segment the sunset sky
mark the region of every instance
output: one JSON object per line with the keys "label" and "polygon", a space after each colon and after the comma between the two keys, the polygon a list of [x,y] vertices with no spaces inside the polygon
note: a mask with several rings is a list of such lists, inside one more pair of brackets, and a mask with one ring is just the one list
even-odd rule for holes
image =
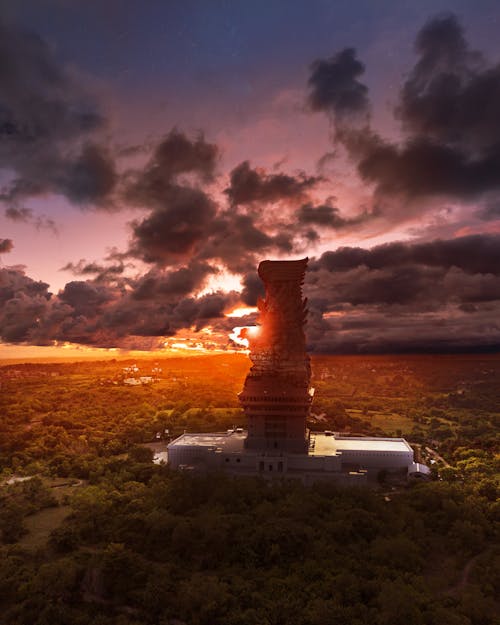
{"label": "sunset sky", "polygon": [[309,299],[308,345],[312,352],[344,353],[490,351],[500,348],[500,6],[497,0],[457,1],[349,0],[162,1],[112,0],[3,0],[0,13],[0,357],[96,353],[94,349],[198,351],[235,348],[229,337],[233,327],[255,324],[254,306],[262,287],[255,271],[260,260],[310,258],[304,293]]}

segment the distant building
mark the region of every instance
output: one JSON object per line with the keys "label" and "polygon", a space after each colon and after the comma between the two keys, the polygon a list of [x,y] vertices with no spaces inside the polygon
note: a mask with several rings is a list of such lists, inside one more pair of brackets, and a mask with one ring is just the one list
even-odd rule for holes
{"label": "distant building", "polygon": [[311,374],[309,357],[306,353],[304,327],[307,315],[307,301],[302,298],[301,288],[308,259],[296,261],[263,261],[259,266],[258,272],[266,287],[266,299],[258,302],[260,326],[241,331],[241,338],[248,340],[252,365],[239,398],[247,418],[248,430],[239,428],[221,433],[185,433],[167,445],[169,463],[173,468],[208,471],[221,470],[238,475],[252,475],[297,477],[306,484],[325,479],[348,483],[362,483],[377,476],[382,471],[425,477],[429,471],[426,466],[415,464],[413,450],[403,438],[346,437],[331,432],[309,433],[306,427],[314,392],[310,385]]}
{"label": "distant building", "polygon": [[132,386],[136,385],[140,385],[143,383],[137,378],[126,378],[123,380],[123,384]]}
{"label": "distant building", "polygon": [[123,380],[123,384],[132,386],[141,385],[146,385],[151,384],[156,380],[151,376],[141,376],[139,377],[134,377],[124,378]]}

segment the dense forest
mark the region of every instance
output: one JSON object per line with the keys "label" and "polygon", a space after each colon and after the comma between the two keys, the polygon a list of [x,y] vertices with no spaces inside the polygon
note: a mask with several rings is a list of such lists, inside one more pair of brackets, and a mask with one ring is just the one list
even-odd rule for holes
{"label": "dense forest", "polygon": [[433,482],[397,487],[383,479],[372,489],[340,489],[329,483],[307,488],[296,482],[178,474],[153,461],[152,442],[161,447],[183,431],[221,430],[245,423],[236,398],[250,364],[244,354],[195,358],[106,362],[2,364],[0,372],[0,622],[10,625],[142,625],[337,624],[493,625],[499,622],[498,473],[498,422],[500,414],[500,356],[410,357],[315,357],[312,364],[316,398],[308,427],[360,434],[404,435],[414,447],[417,456],[433,468]]}

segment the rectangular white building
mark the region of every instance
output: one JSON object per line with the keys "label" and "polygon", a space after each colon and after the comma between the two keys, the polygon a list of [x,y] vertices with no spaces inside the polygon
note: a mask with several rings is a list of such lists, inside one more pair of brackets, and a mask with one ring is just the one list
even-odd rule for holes
{"label": "rectangular white building", "polygon": [[261,475],[265,477],[296,477],[307,483],[325,479],[333,479],[344,482],[363,482],[370,478],[376,477],[380,471],[397,472],[409,472],[415,463],[412,447],[402,438],[344,437],[329,432],[323,433],[311,433],[309,439],[309,449],[307,453],[294,453],[281,450],[253,450],[245,447],[246,431],[241,430],[219,433],[185,433],[173,441],[168,446],[168,455],[170,467],[177,469],[189,469],[201,471],[212,471],[216,470],[243,475]]}

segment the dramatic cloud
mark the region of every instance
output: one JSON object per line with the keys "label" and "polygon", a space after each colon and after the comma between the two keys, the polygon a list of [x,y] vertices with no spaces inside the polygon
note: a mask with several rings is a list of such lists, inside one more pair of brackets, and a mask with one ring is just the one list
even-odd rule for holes
{"label": "dramatic cloud", "polygon": [[153,301],[163,296],[185,296],[193,293],[202,287],[207,277],[216,272],[211,266],[205,263],[192,263],[188,266],[184,267],[166,273],[153,269],[136,281],[132,295],[132,298],[138,300],[149,300]]}
{"label": "dramatic cloud", "polygon": [[293,176],[281,173],[275,174],[268,174],[262,170],[251,168],[249,161],[244,161],[232,170],[230,174],[230,185],[225,191],[232,204],[237,205],[241,204],[262,203],[272,203],[287,200],[296,202],[304,199],[309,191],[317,185],[322,179],[322,177],[308,176],[303,173]]}
{"label": "dramatic cloud", "polygon": [[306,275],[305,289],[312,312],[309,333],[310,346],[319,351],[358,352],[425,351],[458,351],[476,348],[487,350],[500,347],[500,235],[478,235],[425,243],[394,243],[378,246],[371,249],[343,248],[324,254],[310,265],[310,270]]}
{"label": "dramatic cloud", "polygon": [[283,210],[280,221],[265,204],[284,201],[295,205],[307,198],[307,193],[322,179],[300,173],[295,176],[283,174],[270,174],[261,169],[251,169],[248,162],[242,163],[230,173],[230,186],[224,192],[231,202],[216,202],[205,185],[213,180],[219,154],[218,148],[201,137],[192,140],[175,129],[156,148],[151,159],[143,168],[129,172],[126,199],[129,203],[151,209],[145,216],[132,222],[132,237],[128,252],[124,254],[161,267],[172,267],[189,261],[196,266],[224,267],[234,273],[246,273],[257,264],[259,255],[266,253],[280,254],[291,253],[300,247],[302,240],[316,240],[318,236],[309,225],[297,220],[291,209]]}
{"label": "dramatic cloud", "polygon": [[173,129],[156,148],[153,157],[145,171],[146,180],[153,184],[160,177],[169,180],[182,174],[194,172],[200,176],[203,181],[208,182],[212,181],[220,154],[218,148],[215,144],[206,142],[201,134],[194,140],[189,140],[183,133]]}
{"label": "dramatic cloud", "polygon": [[368,88],[356,79],[364,73],[365,67],[356,57],[356,51],[352,48],[346,48],[328,60],[316,60],[311,66],[311,74],[308,82],[310,89],[308,100],[311,110],[329,112],[341,119],[345,116],[351,116],[357,114],[366,115],[369,109]]}
{"label": "dramatic cloud", "polygon": [[408,132],[447,144],[464,147],[467,151],[493,149],[500,139],[500,120],[498,114],[500,103],[500,65],[489,66],[479,54],[469,49],[461,26],[452,14],[430,20],[421,30],[416,39],[415,46],[419,59],[402,88],[400,105],[397,112]]}
{"label": "dramatic cloud", "polygon": [[83,146],[79,156],[61,172],[61,176],[57,181],[61,190],[68,199],[77,204],[98,203],[109,196],[117,183],[118,177],[113,160],[108,150],[96,144],[88,143]]}
{"label": "dramatic cloud", "polygon": [[148,162],[142,169],[133,171],[128,174],[130,179],[125,192],[125,199],[135,205],[162,209],[171,202],[172,194],[172,187],[178,186],[179,176],[192,174],[205,183],[213,181],[215,170],[219,157],[219,148],[214,144],[206,142],[202,135],[198,136],[195,140],[191,140],[182,133],[173,129],[164,139],[157,144],[151,157]]}
{"label": "dramatic cloud", "polygon": [[155,209],[144,219],[132,222],[133,240],[131,248],[132,254],[148,263],[155,263],[163,265],[181,261],[196,254],[205,241],[213,232],[216,206],[209,196],[199,189],[188,187],[171,186],[161,192],[162,205]]}
{"label": "dramatic cloud", "polygon": [[320,318],[309,323],[308,329],[309,347],[316,352],[346,354],[361,354],[380,353],[384,354],[405,353],[453,353],[476,352],[497,352],[500,348],[500,327],[496,321],[500,311],[500,306],[476,308],[474,315],[468,315],[457,309],[431,313],[409,315],[395,312],[388,315],[378,310],[360,309],[346,309],[341,316],[326,319]]}
{"label": "dramatic cloud", "polygon": [[[404,136],[399,144],[387,141],[365,125],[360,127],[354,118],[368,111],[367,88],[357,80],[364,69],[351,49],[343,51],[328,61],[318,61],[313,65],[309,83],[310,88],[309,103],[312,111],[324,111],[332,115],[336,130],[335,139],[344,145],[355,163],[362,180],[374,185],[376,197],[424,198],[431,196],[445,196],[469,200],[500,189],[500,120],[498,114],[500,103],[500,65],[489,65],[479,53],[469,49],[461,26],[453,15],[443,15],[428,21],[417,35],[415,47],[418,58],[402,88],[396,114],[401,123]],[[491,217],[492,212],[485,212],[486,218]]]}
{"label": "dramatic cloud", "polygon": [[259,297],[264,299],[265,293],[263,283],[256,271],[254,271],[244,276],[242,282],[243,288],[241,294],[241,298],[243,303],[249,306],[256,306]]}
{"label": "dramatic cloud", "polygon": [[132,222],[132,237],[128,255],[162,267],[185,263],[189,260],[197,267],[207,266],[206,261],[221,257],[225,259],[219,248],[220,238],[226,236],[226,221],[237,216],[224,217],[220,208],[200,183],[209,183],[214,179],[219,153],[217,146],[206,142],[201,135],[193,140],[174,129],[157,146],[151,158],[143,168],[129,172],[126,199],[130,203],[151,209],[146,216]]}
{"label": "dramatic cloud", "polygon": [[113,293],[109,287],[104,285],[94,284],[89,281],[71,281],[65,285],[64,289],[59,294],[59,300],[64,304],[66,304],[72,308],[75,316],[84,316],[86,317],[96,315],[102,312],[104,305],[113,300]]}
{"label": "dramatic cloud", "polygon": [[11,239],[4,239],[0,238],[0,254],[4,254],[10,252],[13,248],[14,247],[13,242]]}
{"label": "dramatic cloud", "polygon": [[195,297],[189,293],[210,269],[206,267],[189,267],[169,273],[155,271],[137,279],[124,279],[106,283],[90,280],[69,282],[57,295],[49,293],[47,284],[31,280],[20,267],[0,268],[0,338],[5,342],[43,345],[66,341],[95,346],[151,349],[162,346],[163,337],[171,336],[182,329],[200,330],[208,324],[222,318],[225,310],[236,304],[239,299],[238,294],[217,292]]}
{"label": "dramatic cloud", "polygon": [[35,33],[23,30],[0,20],[0,167],[10,178],[0,193],[0,199],[11,204],[27,197],[48,193],[62,194],[75,203],[85,205],[104,205],[116,182],[113,159],[107,150],[90,137],[105,126],[105,118],[89,95],[80,87],[78,79],[55,59],[52,49]]}
{"label": "dramatic cloud", "polygon": [[94,261],[86,261],[85,259],[81,259],[76,263],[68,262],[60,271],[69,271],[77,276],[95,275],[94,279],[96,282],[103,281],[107,281],[111,279],[115,276],[120,276],[124,272],[127,265],[122,262],[106,265],[98,263]]}
{"label": "dramatic cloud", "polygon": [[340,248],[333,252],[327,252],[321,256],[319,260],[310,265],[310,270],[315,271],[322,268],[332,271],[340,272],[349,270],[363,265],[370,269],[384,269],[388,267],[400,267],[409,263],[415,263],[447,269],[456,267],[467,273],[489,273],[500,276],[500,235],[481,234],[467,236],[449,240],[410,244],[397,242],[380,245],[368,250],[360,248]]}
{"label": "dramatic cloud", "polygon": [[380,141],[374,141],[371,145],[367,144],[367,151],[358,164],[358,169],[363,179],[376,184],[377,192],[382,195],[393,194],[402,194],[413,198],[432,195],[446,195],[466,199],[478,196],[484,192],[500,188],[500,180],[498,174],[500,166],[500,152],[492,152],[477,158],[450,146],[433,143],[422,139],[414,139],[402,148]]}
{"label": "dramatic cloud", "polygon": [[[394,243],[371,248],[340,248],[311,261],[304,288],[310,311],[307,333],[310,348],[316,351],[354,352],[431,351],[490,350],[500,345],[500,235],[478,235],[426,243]],[[105,278],[69,282],[57,295],[50,294],[47,284],[30,279],[19,267],[0,269],[0,324],[2,340],[15,343],[47,344],[66,341],[104,347],[149,348],[161,346],[163,339],[183,329],[200,330],[209,325],[222,332],[233,322],[224,319],[224,312],[240,302],[253,306],[264,290],[255,270],[244,275],[242,292],[217,292],[195,297],[214,270],[212,264],[196,261],[167,271],[156,268],[135,279],[117,274]],[[98,267],[81,265],[81,271],[96,271]]]}
{"label": "dramatic cloud", "polygon": [[334,229],[334,230],[357,225],[373,217],[373,214],[364,213],[352,218],[347,218],[342,216],[339,209],[327,203],[315,206],[311,204],[305,204],[297,210],[297,217],[300,224],[320,227]]}
{"label": "dramatic cloud", "polygon": [[238,274],[244,274],[255,269],[263,254],[272,254],[278,256],[284,254],[289,255],[301,247],[296,226],[287,219],[282,222],[276,221],[272,224],[267,223],[264,216],[249,215],[235,211],[229,210],[220,212],[213,224],[212,236],[205,241],[199,257],[206,260],[211,259],[224,265],[230,272]]}
{"label": "dramatic cloud", "polygon": [[39,327],[40,317],[44,315],[47,310],[50,295],[47,284],[40,281],[35,281],[25,275],[21,268],[0,268],[0,339],[9,342],[16,342],[31,341],[32,332]]}
{"label": "dramatic cloud", "polygon": [[128,255],[159,266],[170,266],[189,261],[196,263],[210,263],[225,267],[235,273],[243,273],[256,266],[258,256],[264,253],[291,253],[295,248],[296,224],[285,224],[282,230],[278,224],[271,226],[265,222],[259,223],[258,217],[241,213],[237,210],[225,210],[220,207],[204,192],[197,188],[172,186],[169,192],[170,198],[165,193],[165,206],[152,211],[142,220],[137,220],[132,223],[133,236]]}

